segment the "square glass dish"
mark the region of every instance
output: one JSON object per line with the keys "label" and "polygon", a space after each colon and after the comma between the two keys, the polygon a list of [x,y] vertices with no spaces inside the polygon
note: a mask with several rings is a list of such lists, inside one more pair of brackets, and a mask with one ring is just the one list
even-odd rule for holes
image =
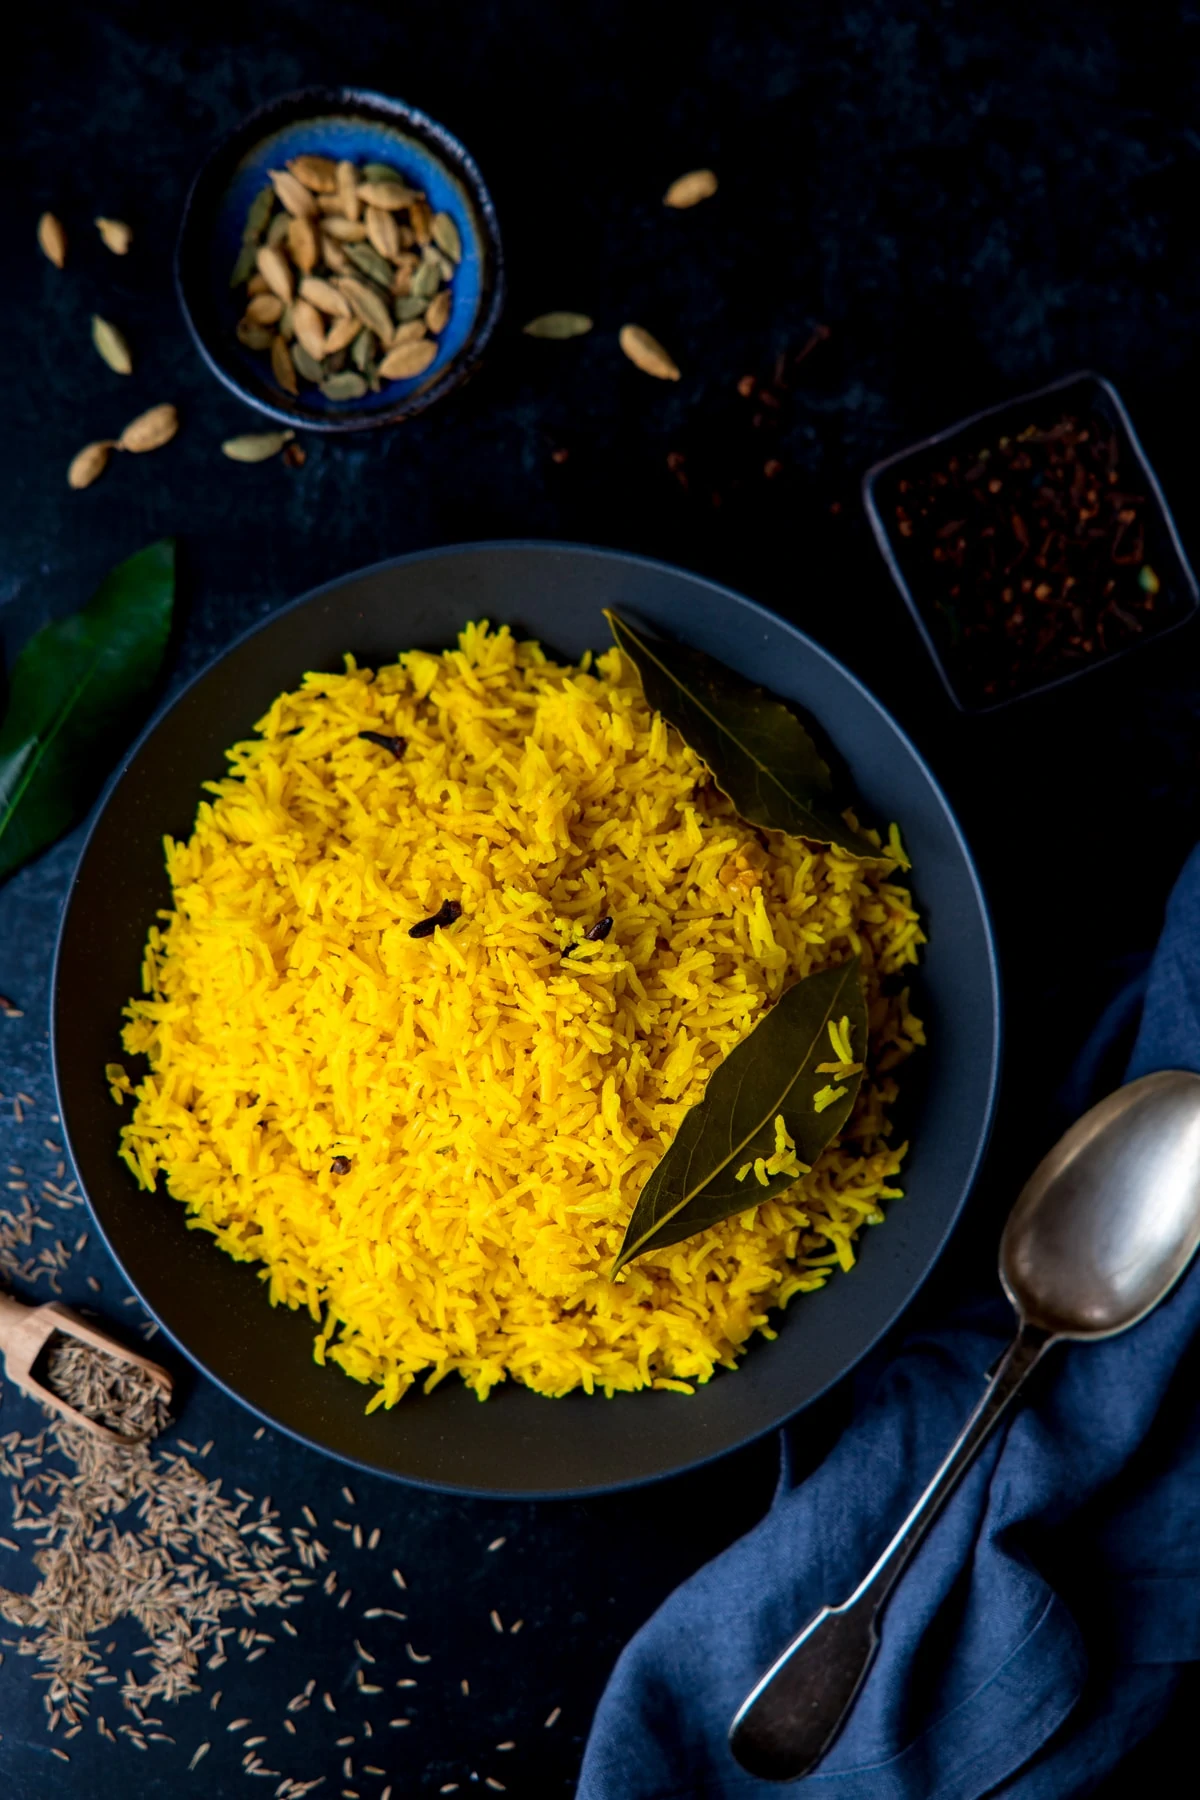
{"label": "square glass dish", "polygon": [[1187,622],[1200,604],[1200,590],[1163,494],[1118,393],[1102,376],[1083,371],[973,416],[876,464],[864,477],[864,504],[883,557],[955,704],[967,712],[987,711],[1082,675]]}

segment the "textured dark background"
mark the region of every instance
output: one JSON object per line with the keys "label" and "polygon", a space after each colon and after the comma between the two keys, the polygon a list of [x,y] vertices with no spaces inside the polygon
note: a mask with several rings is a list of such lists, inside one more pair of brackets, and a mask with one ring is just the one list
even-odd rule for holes
{"label": "textured dark background", "polygon": [[[1087,364],[1118,382],[1198,556],[1194,330],[1200,297],[1198,8],[903,0],[783,7],[507,4],[426,6],[267,0],[236,8],[186,4],[27,7],[6,28],[0,95],[5,134],[4,428],[0,434],[0,621],[7,658],[39,623],[82,602],[110,564],[163,532],[181,540],[183,615],[167,681],[178,683],[252,620],[313,584],[392,553],[477,537],[550,535],[643,550],[725,579],[798,621],[870,682],[930,756],[974,842],[998,919],[1010,1006],[1007,1095],[989,1173],[922,1308],[939,1308],[964,1281],[987,1280],[998,1218],[1019,1175],[1056,1127],[1070,1059],[1110,991],[1153,941],[1169,884],[1197,833],[1195,713],[1200,702],[1200,627],[1057,696],[974,722],[952,714],[866,536],[857,483],[870,460],[976,407]],[[509,312],[482,376],[421,421],[346,445],[312,440],[303,470],[226,463],[218,441],[255,422],[205,374],[185,336],[170,288],[171,243],[190,173],[215,138],[258,102],[308,80],[360,82],[405,97],[447,123],[473,150],[496,197],[510,264]],[[359,1515],[386,1528],[383,1550],[346,1575],[369,1605],[395,1561],[407,1572],[411,1639],[433,1657],[412,1700],[413,1727],[382,1745],[398,1797],[491,1776],[519,1795],[569,1791],[594,1698],[620,1644],[675,1582],[749,1524],[770,1498],[775,1448],[765,1443],[700,1474],[622,1499],[517,1507],[434,1497],[355,1476]],[[193,1777],[182,1771],[210,1722],[205,1699],[181,1702],[149,1756],[81,1734],[69,1769],[49,1758],[31,1666],[10,1654],[0,1669],[0,1786],[11,1796],[242,1792],[239,1742],[227,1738]],[[0,895],[0,987],[25,1013],[0,1024],[0,1087],[37,1101],[24,1129],[3,1109],[4,1160],[49,1175],[52,1101],[46,1031],[49,956],[77,838],[27,868]],[[341,1473],[309,1452],[267,1435],[203,1383],[192,1383],[180,1424],[232,1484],[335,1513]],[[309,1677],[350,1693],[352,1617],[311,1602],[298,1615],[303,1637],[225,1682],[276,1741],[280,1703]],[[68,493],[64,470],[74,450],[166,398],[180,405],[181,436],[156,456],[124,460],[86,494]],[[775,435],[756,433],[734,383],[805,339],[814,320],[830,327]],[[339,1722],[312,1713],[282,1768],[341,1791]],[[657,332],[684,368],[678,385],[655,384],[623,362],[614,333],[629,318]],[[72,1261],[64,1292],[119,1319],[120,1279],[91,1249]],[[559,305],[593,313],[595,335],[569,346],[523,340],[522,320]],[[110,374],[86,341],[93,309],[125,327],[137,358],[132,380]],[[680,216],[658,204],[673,175],[708,162],[722,177],[717,200]],[[48,205],[67,223],[72,254],[60,275],[34,249],[36,215]],[[138,235],[125,261],[107,255],[89,226],[97,211],[129,219]],[[801,1439],[817,1455],[851,1403],[846,1391],[810,1413]],[[1156,1778],[1167,1728],[1111,1791]],[[31,1571],[0,1550],[0,1583],[23,1586]],[[9,1391],[0,1431],[33,1417]],[[670,451],[687,455],[688,491],[667,470]],[[524,1631],[496,1637],[489,1608]],[[772,483],[758,475],[767,455],[786,465]]]}

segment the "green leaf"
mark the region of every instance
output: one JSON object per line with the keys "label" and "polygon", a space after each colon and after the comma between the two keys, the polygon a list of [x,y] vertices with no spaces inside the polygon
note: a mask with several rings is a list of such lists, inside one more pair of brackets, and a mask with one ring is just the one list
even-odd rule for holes
{"label": "green leaf", "polygon": [[[855,1063],[865,1060],[867,1015],[857,955],[845,963],[810,976],[795,983],[715,1069],[700,1102],[687,1112],[677,1134],[641,1190],[611,1277],[637,1256],[683,1240],[788,1189],[797,1177],[785,1174],[772,1175],[764,1187],[751,1169],[739,1182],[737,1172],[758,1158],[770,1158],[775,1148],[775,1117],[783,1117],[800,1162],[811,1166],[849,1119],[862,1074],[840,1078],[817,1067],[838,1060],[827,1027],[849,1018],[849,1040]],[[846,1091],[818,1112],[814,1103],[819,1091],[828,1087]]]}
{"label": "green leaf", "polygon": [[88,809],[107,771],[109,760],[127,739],[140,701],[151,687],[160,666],[170,628],[174,594],[174,543],[164,539],[127,560],[111,572],[84,610],[43,627],[23,648],[13,670],[8,709],[0,730],[0,880],[70,829]]}
{"label": "green leaf", "polygon": [[834,793],[831,772],[801,720],[787,705],[696,649],[659,637],[646,637],[615,612],[605,612],[617,644],[638,669],[648,703],[670,723],[708,767],[716,783],[743,819],[755,826],[842,847],[863,860],[883,860],[887,855],[846,824]]}

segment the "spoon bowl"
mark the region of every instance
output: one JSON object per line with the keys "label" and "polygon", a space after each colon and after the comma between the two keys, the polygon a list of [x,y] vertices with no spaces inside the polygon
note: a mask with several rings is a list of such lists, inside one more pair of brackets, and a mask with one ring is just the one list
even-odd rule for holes
{"label": "spoon bowl", "polygon": [[1005,1291],[1023,1321],[1057,1338],[1098,1339],[1124,1331],[1146,1315],[1174,1286],[1200,1245],[1200,1076],[1183,1070],[1149,1074],[1115,1091],[1070,1128],[1038,1166],[1023,1189],[1006,1223],[1000,1249],[1000,1272]]}

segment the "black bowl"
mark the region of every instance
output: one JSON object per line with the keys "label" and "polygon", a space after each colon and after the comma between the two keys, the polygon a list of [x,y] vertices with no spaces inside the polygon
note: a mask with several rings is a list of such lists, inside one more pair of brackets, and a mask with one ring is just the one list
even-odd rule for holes
{"label": "black bowl", "polygon": [[[152,723],[110,785],[81,856],[61,927],[54,980],[53,1049],[62,1125],[98,1228],[131,1284],[180,1350],[262,1418],[347,1462],[442,1489],[520,1496],[577,1494],[611,1489],[674,1473],[727,1451],[776,1426],[842,1376],[892,1324],[931,1269],[966,1198],[985,1145],[993,1110],[999,1060],[1000,1000],[991,926],[970,854],[942,792],[907,738],[865,689],[818,646],[763,608],[694,575],[627,555],[550,543],[494,543],[423,553],[385,563],[314,592],[250,632],[201,675]],[[224,748],[248,734],[275,695],[311,669],[339,669],[347,649],[369,666],[410,647],[444,648],[468,619],[508,621],[571,659],[608,641],[604,606],[618,606],[676,634],[812,712],[850,767],[869,820],[900,821],[931,938],[918,985],[930,1043],[916,1097],[903,1199],[891,1203],[886,1224],[866,1234],[857,1268],[789,1306],[776,1341],[754,1343],[736,1372],[721,1372],[691,1397],[665,1392],[549,1400],[516,1385],[498,1389],[483,1405],[455,1379],[366,1417],[369,1391],[331,1367],[314,1366],[310,1320],[269,1306],[253,1268],[231,1261],[204,1232],[189,1231],[179,1202],[139,1191],[116,1152],[120,1116],[109,1097],[103,1065],[118,1058],[122,1006],[140,987],[141,949],[157,908],[169,905],[161,837],[189,835],[203,781],[225,773]]]}
{"label": "black bowl", "polygon": [[[423,410],[464,381],[476,368],[499,319],[504,297],[503,259],[495,208],[477,166],[463,145],[440,124],[400,100],[351,88],[310,88],[281,97],[253,113],[216,146],[196,177],[185,206],[176,253],[175,276],[179,300],[194,341],[212,372],[239,398],[274,419],[297,428],[333,433],[360,431],[399,422]],[[272,376],[266,357],[240,344],[235,331],[244,302],[230,288],[230,275],[238,256],[245,217],[253,197],[267,182],[267,171],[304,152],[392,164],[457,223],[463,254],[452,286],[453,306],[432,366],[420,376],[385,383],[381,391],[352,401],[330,402],[315,388],[303,386],[298,397],[289,396]]]}

